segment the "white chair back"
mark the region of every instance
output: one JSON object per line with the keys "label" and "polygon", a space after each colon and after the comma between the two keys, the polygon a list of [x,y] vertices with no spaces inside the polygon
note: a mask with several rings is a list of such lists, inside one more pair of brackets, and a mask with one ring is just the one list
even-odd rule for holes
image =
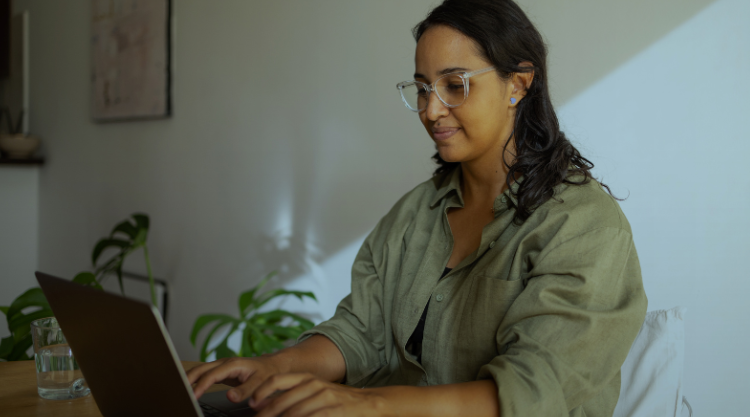
{"label": "white chair back", "polygon": [[686,405],[692,417],[692,409],[682,393],[683,368],[684,364],[684,316],[687,310],[681,306],[666,310],[657,310],[648,312],[640,331],[621,369],[621,388],[619,400],[612,417],[679,417],[678,414]]}

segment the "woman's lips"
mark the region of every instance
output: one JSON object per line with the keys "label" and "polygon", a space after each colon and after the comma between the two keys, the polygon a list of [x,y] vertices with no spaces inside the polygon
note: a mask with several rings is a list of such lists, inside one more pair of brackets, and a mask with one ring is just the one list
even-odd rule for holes
{"label": "woman's lips", "polygon": [[433,130],[433,136],[436,141],[440,141],[445,140],[451,137],[461,129],[458,128],[438,128]]}

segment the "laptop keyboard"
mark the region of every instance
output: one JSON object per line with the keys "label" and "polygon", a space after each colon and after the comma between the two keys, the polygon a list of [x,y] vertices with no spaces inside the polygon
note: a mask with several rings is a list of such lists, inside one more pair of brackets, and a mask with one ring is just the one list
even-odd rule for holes
{"label": "laptop keyboard", "polygon": [[229,415],[207,404],[201,403],[199,404],[202,410],[205,417],[230,417]]}

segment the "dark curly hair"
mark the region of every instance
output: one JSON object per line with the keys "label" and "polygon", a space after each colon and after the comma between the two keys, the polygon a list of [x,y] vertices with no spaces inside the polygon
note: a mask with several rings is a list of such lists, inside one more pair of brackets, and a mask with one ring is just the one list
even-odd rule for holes
{"label": "dark curly hair", "polygon": [[[591,170],[594,166],[592,162],[582,156],[561,131],[549,94],[547,74],[547,48],[540,34],[517,4],[510,0],[446,0],[434,9],[412,31],[417,42],[428,28],[440,25],[450,26],[477,42],[484,58],[493,64],[502,78],[507,80],[515,73],[534,72],[534,77],[525,97],[519,101],[514,122],[515,150],[516,155],[512,164],[502,161],[509,169],[506,181],[509,187],[519,174],[524,176],[514,195],[518,201],[515,218],[516,222],[522,222],[530,216],[534,209],[554,196],[554,187],[562,183],[582,185],[592,180]],[[461,163],[455,162],[445,162],[437,152],[432,158],[440,165],[434,172],[435,176],[451,171]],[[525,61],[532,63],[533,67],[518,65]],[[579,182],[568,179],[579,173]]]}

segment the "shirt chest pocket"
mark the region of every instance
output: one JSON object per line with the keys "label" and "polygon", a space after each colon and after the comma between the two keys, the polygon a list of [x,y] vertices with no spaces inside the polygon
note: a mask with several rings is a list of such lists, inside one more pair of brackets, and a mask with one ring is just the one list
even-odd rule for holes
{"label": "shirt chest pocket", "polygon": [[524,288],[522,280],[514,280],[510,281],[482,275],[473,276],[470,288],[464,299],[460,323],[455,323],[458,335],[456,339],[458,346],[458,352],[472,358],[480,366],[495,357],[498,353],[496,342],[496,334],[500,324],[508,310]]}

